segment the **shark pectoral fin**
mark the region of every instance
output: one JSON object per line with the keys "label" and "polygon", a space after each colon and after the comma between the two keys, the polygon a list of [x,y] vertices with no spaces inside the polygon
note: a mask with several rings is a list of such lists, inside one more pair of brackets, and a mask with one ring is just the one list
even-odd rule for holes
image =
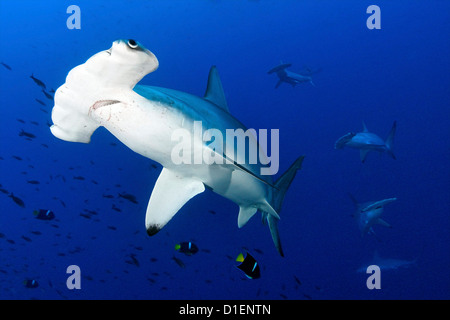
{"label": "shark pectoral fin", "polygon": [[277,83],[275,87],[275,89],[279,87],[283,82],[283,81],[281,78]]}
{"label": "shark pectoral fin", "polygon": [[392,226],[388,223],[380,218],[378,219],[377,219],[376,223],[383,226],[390,228],[392,228]]}
{"label": "shark pectoral fin", "polygon": [[366,159],[367,155],[370,150],[366,149],[361,149],[360,152],[360,158],[362,163],[364,163]]}
{"label": "shark pectoral fin", "polygon": [[257,212],[257,208],[253,207],[246,207],[240,206],[240,208],[238,218],[238,227],[240,228],[245,225],[252,216]]}
{"label": "shark pectoral fin", "polygon": [[196,195],[204,191],[205,187],[203,183],[198,180],[180,175],[165,168],[164,167],[154,187],[147,209],[145,221],[147,232],[150,236],[156,234],[179,210],[187,202]]}

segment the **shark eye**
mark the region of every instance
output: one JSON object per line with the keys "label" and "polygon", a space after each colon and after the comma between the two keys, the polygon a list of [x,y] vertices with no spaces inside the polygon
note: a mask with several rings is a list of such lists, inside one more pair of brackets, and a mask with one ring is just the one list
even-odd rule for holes
{"label": "shark eye", "polygon": [[133,49],[136,49],[138,46],[137,42],[135,40],[131,39],[128,41],[128,46]]}

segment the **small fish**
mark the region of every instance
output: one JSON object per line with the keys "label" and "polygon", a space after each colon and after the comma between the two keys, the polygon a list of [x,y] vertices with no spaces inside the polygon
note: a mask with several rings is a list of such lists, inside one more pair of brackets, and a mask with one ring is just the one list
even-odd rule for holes
{"label": "small fish", "polygon": [[8,65],[3,62],[0,62],[0,64],[4,66],[6,69],[11,70],[13,69]]}
{"label": "small fish", "polygon": [[35,210],[34,209],[33,214],[37,219],[42,220],[53,220],[55,217],[55,215],[53,211],[44,209],[38,209],[40,210]]}
{"label": "small fish", "polygon": [[19,122],[23,123],[24,125],[25,123],[26,122],[22,119],[17,118],[16,120]]}
{"label": "small fish", "polygon": [[242,253],[241,252],[235,260],[242,263],[236,267],[240,269],[241,269],[249,279],[256,279],[260,278],[260,270],[258,262],[247,252],[245,259]]}
{"label": "small fish", "polygon": [[198,252],[199,249],[198,248],[194,243],[190,242],[182,242],[180,243],[175,245],[175,250],[176,250],[189,256],[194,254]]}
{"label": "small fish", "polygon": [[21,238],[28,242],[32,242],[32,241],[29,237],[22,235]]}
{"label": "small fish", "polygon": [[91,215],[82,213],[79,214],[79,215],[87,219],[91,219]]}
{"label": "small fish", "polygon": [[15,159],[20,161],[23,160],[21,157],[14,155],[11,157],[15,158]]}
{"label": "small fish", "polygon": [[30,77],[36,84],[44,89],[46,89],[46,86],[44,82],[34,77],[33,73]]}
{"label": "small fish", "polygon": [[13,194],[12,192],[9,196],[16,204],[23,208],[25,207],[25,205],[24,201],[17,197],[13,195]]}
{"label": "small fish", "polygon": [[127,260],[129,261],[125,261],[128,263],[133,264],[139,267],[140,265],[139,261],[137,259],[135,254],[130,254],[131,261]]}
{"label": "small fish", "polygon": [[123,198],[133,203],[138,204],[138,203],[135,196],[131,194],[126,193],[120,194],[122,193],[119,193],[119,197]]}
{"label": "small fish", "polygon": [[181,267],[181,268],[185,268],[185,265],[182,260],[179,259],[174,256],[173,255],[172,260],[174,260],[177,264],[177,265]]}
{"label": "small fish", "polygon": [[35,99],[35,101],[36,101],[40,104],[44,106],[47,106],[44,102],[38,99]]}
{"label": "small fish", "polygon": [[113,203],[112,208],[112,209],[118,212],[122,212],[120,208],[116,207]]}
{"label": "small fish", "polygon": [[296,282],[298,285],[302,285],[301,281],[294,275],[294,278]]}
{"label": "small fish", "polygon": [[23,283],[26,288],[37,288],[39,285],[37,281],[33,279],[26,279],[28,280],[24,280]]}
{"label": "small fish", "polygon": [[82,209],[86,212],[87,212],[92,215],[98,215],[98,212],[94,210],[84,209]]}
{"label": "small fish", "polygon": [[86,179],[82,176],[74,176],[73,179],[78,180],[84,180]]}
{"label": "small fish", "polygon": [[111,199],[115,197],[112,195],[106,194],[101,195],[105,198]]}
{"label": "small fish", "polygon": [[40,182],[36,180],[27,180],[27,183],[36,185],[39,184],[40,184]]}
{"label": "small fish", "polygon": [[53,100],[54,99],[53,96],[48,93],[44,90],[42,90],[42,91],[46,97],[47,98],[50,100]]}

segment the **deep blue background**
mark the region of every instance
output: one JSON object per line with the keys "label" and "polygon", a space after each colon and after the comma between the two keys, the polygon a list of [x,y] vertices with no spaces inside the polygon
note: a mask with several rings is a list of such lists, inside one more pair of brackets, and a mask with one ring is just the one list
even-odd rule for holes
{"label": "deep blue background", "polygon": [[[12,67],[11,71],[0,65],[0,187],[24,200],[26,208],[18,207],[6,193],[0,193],[0,295],[2,299],[326,299],[446,299],[450,298],[450,176],[449,172],[450,154],[450,2],[446,1],[275,1],[23,1],[1,0],[0,5],[0,60]],[[160,68],[140,82],[203,95],[210,65],[217,64],[231,113],[251,128],[280,128],[280,174],[302,153],[307,156],[286,197],[279,227],[286,258],[278,256],[267,229],[256,215],[244,228],[237,229],[237,205],[208,191],[192,199],[156,237],[147,237],[143,221],[148,200],[161,166],[130,151],[104,129],[98,129],[89,145],[64,142],[52,136],[47,125],[53,105],[29,77],[32,73],[54,90],[64,83],[68,71],[121,38],[135,38],[156,54],[160,62]],[[334,141],[347,132],[361,130],[363,119],[370,130],[385,138],[394,120],[398,122],[394,150],[398,160],[393,160],[386,155],[370,154],[365,164],[361,164],[357,150],[334,150]],[[362,237],[351,215],[355,208],[346,193],[351,192],[360,202],[397,196],[398,200],[385,208],[384,217],[394,228],[376,227],[377,237]],[[367,275],[355,271],[370,260],[376,249],[382,257],[418,261],[410,268],[382,272],[382,290],[367,290]],[[276,76],[266,72],[281,61],[292,63],[292,72],[307,67],[323,69],[314,78],[316,87],[306,84],[293,88],[286,84],[275,90]],[[235,256],[247,248],[260,262],[262,279],[248,281],[236,267]],[[66,267],[72,264],[81,266],[82,289],[71,291],[66,288]],[[381,30],[366,29],[366,8],[373,3],[381,6]],[[74,3],[81,7],[81,30],[66,29],[67,7]],[[173,250],[176,242],[194,240],[201,252],[188,258]],[[47,222],[33,218],[33,209],[50,208],[57,214],[57,221]],[[116,197],[120,191],[136,195],[139,205]],[[24,288],[23,279],[35,279],[41,284],[37,289]],[[21,129],[38,136],[30,141],[18,135]],[[85,209],[99,212],[89,220],[80,215]],[[180,268],[171,257],[180,258],[187,266]],[[129,264],[132,253],[141,265]],[[48,104],[45,108],[36,102],[36,98]],[[38,185],[29,184],[28,179],[41,181]],[[85,181],[75,180],[73,176],[84,176]],[[113,203],[121,212],[112,210]]]}

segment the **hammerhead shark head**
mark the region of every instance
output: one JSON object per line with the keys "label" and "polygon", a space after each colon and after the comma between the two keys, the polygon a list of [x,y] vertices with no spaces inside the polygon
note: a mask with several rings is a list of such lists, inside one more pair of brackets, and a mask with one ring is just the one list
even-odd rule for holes
{"label": "hammerhead shark head", "polygon": [[278,88],[283,82],[291,84],[294,88],[298,84],[308,82],[314,86],[315,86],[312,80],[312,75],[319,72],[321,70],[314,71],[308,70],[302,74],[295,73],[285,69],[290,68],[292,64],[289,63],[285,64],[281,64],[275,67],[268,71],[268,74],[276,73],[279,78],[279,80],[274,88]]}
{"label": "hammerhead shark head", "polygon": [[352,216],[357,220],[359,228],[361,232],[361,236],[364,236],[366,234],[371,234],[375,235],[373,230],[373,226],[377,224],[390,228],[392,226],[381,218],[381,216],[384,210],[384,206],[396,200],[396,198],[390,198],[378,201],[372,201],[364,203],[358,203],[356,199],[350,194],[349,195],[354,204],[356,208],[356,213]]}
{"label": "hammerhead shark head", "polygon": [[393,147],[394,137],[396,130],[396,121],[394,121],[393,125],[385,141],[375,134],[368,131],[368,129],[363,121],[363,132],[357,133],[350,132],[338,139],[335,144],[335,149],[341,149],[346,146],[360,150],[360,156],[361,162],[365,162],[368,152],[372,151],[385,152],[390,155],[393,159],[397,159],[396,158],[393,152]]}
{"label": "hammerhead shark head", "polygon": [[[211,142],[195,132],[203,129],[223,133],[230,129],[245,131],[245,126],[230,114],[216,66],[210,69],[207,88],[204,97],[198,97],[184,92],[159,87],[136,85],[143,77],[157,69],[159,63],[155,55],[138,42],[132,39],[115,41],[110,49],[97,53],[85,62],[70,71],[65,82],[55,93],[55,103],[52,113],[53,124],[50,129],[54,136],[67,141],[89,143],[93,132],[101,125],[133,151],[161,164],[163,169],[153,189],[146,212],[145,223],[148,235],[154,235],[192,198],[207,188],[239,205],[238,227],[242,227],[259,210],[267,223],[277,250],[283,256],[277,225],[284,196],[303,160],[301,155],[279,179],[273,182],[271,175],[261,173],[267,163],[265,154],[256,164],[238,160],[245,159],[245,150],[229,148],[212,148]],[[174,151],[179,145],[179,139],[187,132],[190,138],[182,154],[195,155],[209,155],[225,161],[187,163],[174,161]],[[254,137],[248,136],[248,149],[260,150],[260,146]]]}

